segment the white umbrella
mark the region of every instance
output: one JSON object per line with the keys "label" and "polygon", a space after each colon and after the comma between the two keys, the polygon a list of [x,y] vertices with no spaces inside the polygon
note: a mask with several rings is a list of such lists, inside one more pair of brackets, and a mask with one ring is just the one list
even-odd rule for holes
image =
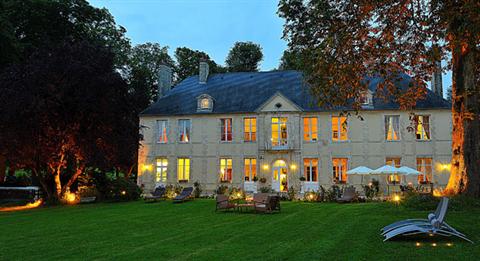
{"label": "white umbrella", "polygon": [[397,168],[404,172],[401,174],[406,175],[418,175],[422,174],[421,172],[414,169],[406,166],[401,166],[403,167]]}
{"label": "white umbrella", "polygon": [[369,168],[364,166],[360,166],[346,172],[346,174],[351,175],[367,175],[371,173],[372,171],[373,170]]}
{"label": "white umbrella", "polygon": [[405,171],[390,165],[386,165],[372,171],[371,174],[391,174],[404,174],[405,172]]}

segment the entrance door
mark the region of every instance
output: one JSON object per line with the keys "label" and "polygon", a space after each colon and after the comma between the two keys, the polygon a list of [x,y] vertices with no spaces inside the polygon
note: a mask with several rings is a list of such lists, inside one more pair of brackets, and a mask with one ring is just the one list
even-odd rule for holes
{"label": "entrance door", "polygon": [[288,187],[287,168],[286,162],[283,160],[278,160],[274,162],[272,170],[273,170],[272,177],[272,189],[279,192],[286,191]]}

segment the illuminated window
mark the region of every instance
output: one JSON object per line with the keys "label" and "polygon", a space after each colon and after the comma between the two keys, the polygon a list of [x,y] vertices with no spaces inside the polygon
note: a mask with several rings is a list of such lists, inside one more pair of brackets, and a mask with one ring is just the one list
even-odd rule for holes
{"label": "illuminated window", "polygon": [[256,159],[254,158],[245,158],[244,161],[244,167],[245,181],[253,181],[253,180],[256,175]]}
{"label": "illuminated window", "polygon": [[158,158],[156,161],[156,182],[161,182],[163,183],[167,181],[167,170],[168,162],[167,158]]}
{"label": "illuminated window", "polygon": [[344,117],[332,116],[332,141],[344,141],[348,140],[347,127],[347,117]]}
{"label": "illuminated window", "polygon": [[244,118],[244,141],[247,142],[255,142],[256,140],[256,132],[257,128],[256,123],[256,118]]}
{"label": "illuminated window", "polygon": [[420,184],[431,183],[432,173],[432,158],[417,158],[417,170],[423,174],[418,175],[418,181]]}
{"label": "illuminated window", "polygon": [[232,141],[232,120],[231,118],[227,118],[225,119],[221,119],[221,141]]}
{"label": "illuminated window", "polygon": [[157,143],[167,143],[168,141],[167,135],[168,131],[168,121],[166,120],[158,120],[157,122],[158,136]]}
{"label": "illuminated window", "polygon": [[200,104],[200,108],[203,109],[209,109],[210,107],[210,99],[206,98],[202,98]]}
{"label": "illuminated window", "polygon": [[416,115],[415,117],[416,131],[416,139],[419,140],[430,140],[430,130],[429,125],[430,127],[429,120],[429,116],[425,115]]}
{"label": "illuminated window", "polygon": [[388,115],[386,116],[385,117],[385,138],[387,141],[391,141],[400,140],[399,129],[399,116],[397,115]]}
{"label": "illuminated window", "polygon": [[333,174],[333,179],[335,183],[346,183],[347,179],[347,176],[346,171],[347,173],[348,159],[346,158],[332,158]]}
{"label": "illuminated window", "polygon": [[230,158],[221,158],[220,161],[220,181],[223,182],[231,182],[232,180],[232,159]]}
{"label": "illuminated window", "polygon": [[178,121],[179,133],[179,141],[182,142],[186,143],[190,142],[190,135],[191,123],[189,119],[182,119]]}
{"label": "illuminated window", "polygon": [[275,117],[271,119],[271,138],[272,146],[276,147],[277,146],[286,146],[287,144],[288,137],[287,136],[287,118],[279,118]]}
{"label": "illuminated window", "polygon": [[303,163],[304,165],[304,176],[306,181],[309,182],[317,182],[318,178],[318,159],[305,158]]}
{"label": "illuminated window", "polygon": [[178,158],[177,161],[177,175],[178,181],[182,181],[185,182],[189,181],[190,177],[190,159],[188,158]]}
{"label": "illuminated window", "polygon": [[303,129],[304,135],[303,133],[304,138],[304,142],[305,141],[313,142],[318,140],[318,133],[317,118],[315,117],[309,117],[307,118],[303,118],[303,125],[304,131]]}
{"label": "illuminated window", "polygon": [[[386,165],[388,165],[399,168],[401,165],[401,158],[399,157],[387,157],[386,160]],[[400,176],[397,174],[391,174],[393,175],[388,175],[387,179],[389,183],[391,183],[396,184],[400,182]]]}

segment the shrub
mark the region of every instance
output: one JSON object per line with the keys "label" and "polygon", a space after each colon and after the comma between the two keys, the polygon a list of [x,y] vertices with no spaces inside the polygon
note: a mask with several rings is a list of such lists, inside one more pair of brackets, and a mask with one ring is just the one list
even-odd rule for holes
{"label": "shrub", "polygon": [[201,185],[197,180],[195,183],[194,181],[194,196],[195,198],[199,198],[201,195],[202,190]]}
{"label": "shrub", "polygon": [[274,192],[272,188],[268,186],[264,186],[266,187],[261,187],[260,190],[261,193],[272,193]]}
{"label": "shrub", "polygon": [[303,176],[302,176],[298,179],[301,181],[305,181],[307,179]]}
{"label": "shrub", "polygon": [[228,186],[224,185],[219,185],[216,190],[216,194],[226,194],[228,190]]}
{"label": "shrub", "polygon": [[258,181],[258,177],[256,175],[254,178],[253,176],[253,181],[256,182]]}
{"label": "shrub", "polygon": [[341,193],[340,188],[336,185],[332,185],[329,189],[325,191],[325,195],[324,200],[328,202],[335,202],[341,195]]}
{"label": "shrub", "polygon": [[266,183],[266,181],[267,181],[265,177],[263,177],[258,180],[262,183]]}
{"label": "shrub", "polygon": [[136,183],[130,180],[122,178],[118,178],[108,182],[108,186],[107,192],[105,196],[106,199],[116,201],[122,201],[135,200],[139,199],[142,192],[140,188],[138,187]]}
{"label": "shrub", "polygon": [[311,191],[304,193],[304,201],[311,202],[317,202],[318,200],[318,196],[317,192]]}
{"label": "shrub", "polygon": [[[433,211],[435,210],[440,199],[439,197],[435,197],[431,194],[420,194],[412,192],[407,195],[403,203],[404,206],[410,209],[416,210],[420,210]],[[449,198],[449,210],[453,210],[455,211],[468,209],[473,207],[474,208],[480,207],[480,199],[470,197],[463,195],[457,195]]]}
{"label": "shrub", "polygon": [[228,190],[228,194],[230,199],[243,199],[245,198],[245,194],[243,190],[241,188],[233,187]]}
{"label": "shrub", "polygon": [[293,186],[292,186],[288,189],[287,194],[288,194],[288,198],[287,200],[291,201],[295,199],[295,194],[296,192]]}
{"label": "shrub", "polygon": [[178,194],[180,194],[183,189],[183,187],[177,184],[178,185],[174,185],[170,184],[165,187],[165,197],[169,199],[175,198],[174,197]]}

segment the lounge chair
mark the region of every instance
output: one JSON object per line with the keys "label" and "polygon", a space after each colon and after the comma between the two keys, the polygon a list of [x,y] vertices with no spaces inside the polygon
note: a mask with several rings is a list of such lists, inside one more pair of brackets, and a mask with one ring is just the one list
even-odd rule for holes
{"label": "lounge chair", "polygon": [[235,209],[237,205],[233,203],[230,202],[228,196],[221,194],[217,194],[216,197],[216,210],[214,211],[222,210],[226,210]]}
{"label": "lounge chair", "polygon": [[355,187],[346,187],[343,194],[341,197],[337,198],[337,202],[342,203],[346,203],[351,202],[355,199],[356,195],[356,192]]}
{"label": "lounge chair", "polygon": [[253,200],[255,212],[270,213],[276,210],[280,211],[280,207],[279,198],[278,196],[271,195],[267,193],[258,193],[254,195],[254,200]]}
{"label": "lounge chair", "polygon": [[150,202],[160,200],[160,199],[164,199],[165,194],[166,190],[165,187],[159,186],[161,187],[157,187],[151,195],[146,195],[144,198],[145,202],[150,201]]}
{"label": "lounge chair", "polygon": [[398,236],[407,236],[419,234],[433,235],[450,236],[455,236],[465,240],[472,243],[474,243],[465,236],[465,235],[459,232],[447,224],[444,220],[447,212],[448,206],[448,198],[443,198],[439,204],[439,207],[437,207],[438,213],[432,214],[429,215],[429,220],[415,220],[408,222],[407,220],[403,221],[405,223],[397,222],[396,221],[397,225],[392,229],[389,225],[390,229],[389,230],[385,229],[383,233],[381,234],[385,236],[384,242]]}
{"label": "lounge chair", "polygon": [[193,187],[186,187],[185,189],[184,187],[180,194],[173,198],[173,202],[176,203],[181,203],[189,200],[193,198]]}

